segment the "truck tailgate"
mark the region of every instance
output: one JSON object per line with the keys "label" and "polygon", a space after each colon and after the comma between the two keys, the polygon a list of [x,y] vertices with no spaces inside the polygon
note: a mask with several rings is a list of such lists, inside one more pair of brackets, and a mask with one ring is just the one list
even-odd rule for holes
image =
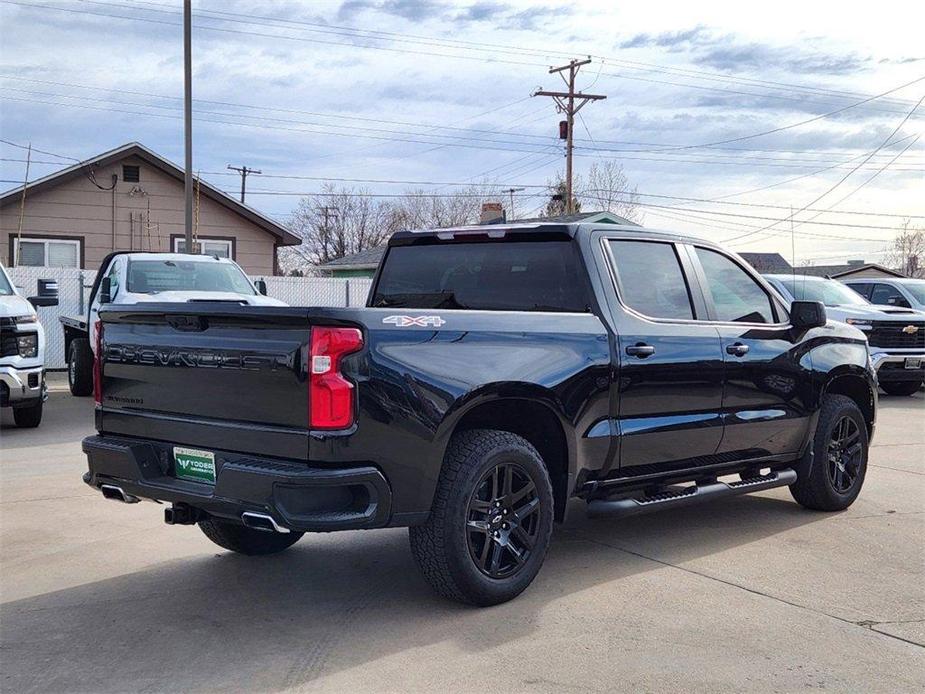
{"label": "truck tailgate", "polygon": [[308,309],[217,305],[161,304],[141,306],[110,306],[99,313],[103,324],[103,384],[98,426],[101,432],[166,440],[182,444],[299,459],[308,459],[308,408],[307,365],[310,328]]}

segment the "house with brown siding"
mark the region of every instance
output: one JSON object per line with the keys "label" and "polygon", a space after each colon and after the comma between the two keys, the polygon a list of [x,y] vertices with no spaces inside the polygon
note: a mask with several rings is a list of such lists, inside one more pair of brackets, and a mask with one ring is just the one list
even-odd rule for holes
{"label": "house with brown siding", "polygon": [[[115,250],[153,251],[158,252],[184,251],[184,173],[181,168],[140,144],[133,142],[27,184],[23,203],[23,185],[0,195],[0,258],[7,267],[21,265],[77,267],[95,270],[108,253]],[[233,258],[249,275],[277,274],[277,248],[299,244],[299,239],[279,223],[201,180],[194,183],[194,250]]]}

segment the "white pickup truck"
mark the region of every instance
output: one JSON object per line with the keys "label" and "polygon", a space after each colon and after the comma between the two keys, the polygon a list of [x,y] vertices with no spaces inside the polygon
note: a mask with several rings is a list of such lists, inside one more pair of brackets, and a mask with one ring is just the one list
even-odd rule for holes
{"label": "white pickup truck", "polygon": [[58,304],[58,284],[52,280],[39,280],[39,295],[27,298],[20,295],[4,267],[0,264],[0,407],[12,407],[15,424],[20,427],[37,427],[41,422],[44,402],[47,398],[44,363],[45,335],[35,308],[42,306],[53,306]]}
{"label": "white pickup truck", "polygon": [[257,306],[287,306],[284,302],[266,296],[266,284],[262,280],[252,283],[242,269],[231,259],[203,255],[168,253],[117,252],[109,255],[102,262],[91,291],[86,315],[75,317],[60,317],[64,333],[70,391],[75,396],[89,396],[93,390],[93,357],[95,350],[97,316],[101,305],[106,303],[137,304],[154,302],[201,303],[205,302]]}

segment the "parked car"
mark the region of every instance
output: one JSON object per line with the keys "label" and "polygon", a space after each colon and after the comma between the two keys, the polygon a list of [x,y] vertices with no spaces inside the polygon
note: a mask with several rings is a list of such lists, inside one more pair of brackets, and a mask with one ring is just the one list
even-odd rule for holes
{"label": "parked car", "polygon": [[41,423],[44,403],[47,398],[44,361],[45,335],[37,313],[37,307],[58,305],[58,288],[54,280],[38,280],[39,293],[27,299],[21,296],[4,267],[0,264],[0,407],[11,407],[15,424],[20,427],[37,427]]}
{"label": "parked car", "polygon": [[824,302],[829,318],[843,321],[863,331],[867,336],[872,363],[876,370],[880,387],[889,395],[912,395],[920,389],[925,378],[925,313],[893,305],[873,305],[866,299],[837,280],[799,275],[765,275],[766,279],[788,300],[814,300]]}
{"label": "parked car", "polygon": [[875,381],[862,332],[826,318],[822,303],[798,301],[788,305],[744,261],[709,242],[629,226],[535,224],[396,233],[390,240],[366,308],[244,307],[228,303],[106,305],[99,310],[100,344],[95,363],[98,434],[83,440],[89,468],[83,480],[106,497],[130,504],[146,498],[167,502],[166,523],[197,524],[216,545],[244,554],[268,554],[287,549],[306,532],[409,526],[411,550],[425,578],[442,596],[487,606],[512,599],[530,584],[544,561],[554,521],[564,519],[569,498],[583,498],[593,516],[618,517],[789,485],[794,499],[807,508],[834,511],[849,507],[862,489],[877,403]]}
{"label": "parked car", "polygon": [[903,278],[869,278],[867,279],[851,279],[843,280],[843,283],[873,303],[898,307],[912,308],[921,311],[925,311],[925,279]]}
{"label": "parked car", "polygon": [[130,305],[167,302],[176,303],[222,303],[246,306],[286,306],[284,302],[266,296],[266,284],[261,279],[252,284],[242,269],[232,260],[215,256],[169,253],[115,252],[104,258],[92,287],[85,316],[62,316],[69,387],[74,396],[88,396],[93,392],[92,367],[96,341],[95,326],[100,306],[112,302]]}

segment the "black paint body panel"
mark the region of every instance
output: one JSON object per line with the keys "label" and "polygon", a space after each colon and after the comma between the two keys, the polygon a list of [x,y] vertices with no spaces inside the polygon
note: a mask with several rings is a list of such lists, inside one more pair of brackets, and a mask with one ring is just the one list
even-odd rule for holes
{"label": "black paint body panel", "polygon": [[[697,282],[686,247],[699,241],[612,224],[532,227],[531,237],[571,238],[579,253],[593,300],[589,313],[565,313],[357,308],[290,308],[176,304],[110,305],[99,312],[104,325],[103,402],[97,413],[98,440],[116,439],[219,450],[320,470],[377,469],[390,489],[390,526],[421,522],[429,512],[447,445],[458,424],[478,406],[503,401],[511,414],[524,402],[545,407],[561,428],[567,451],[568,495],[589,493],[596,483],[677,476],[679,472],[759,461],[792,462],[806,448],[824,392],[836,378],[852,378],[871,390],[872,407],[876,405],[876,390],[863,335],[840,323],[799,333],[784,322],[773,326],[710,322],[703,293],[694,294],[700,320],[676,322],[651,320],[624,307],[602,242],[615,237],[650,238],[677,244],[686,269]],[[356,423],[348,431],[324,432],[308,430],[308,349],[312,325],[354,326],[363,332],[364,348],[343,360],[342,371],[356,386]],[[455,242],[451,236],[397,234],[392,244]],[[383,321],[398,314],[412,317],[440,315],[441,327]],[[625,348],[639,343],[655,346],[655,354],[644,359],[628,355]],[[747,357],[734,357],[725,350],[733,342],[749,345]],[[483,242],[503,242],[504,231],[494,230]]]}

